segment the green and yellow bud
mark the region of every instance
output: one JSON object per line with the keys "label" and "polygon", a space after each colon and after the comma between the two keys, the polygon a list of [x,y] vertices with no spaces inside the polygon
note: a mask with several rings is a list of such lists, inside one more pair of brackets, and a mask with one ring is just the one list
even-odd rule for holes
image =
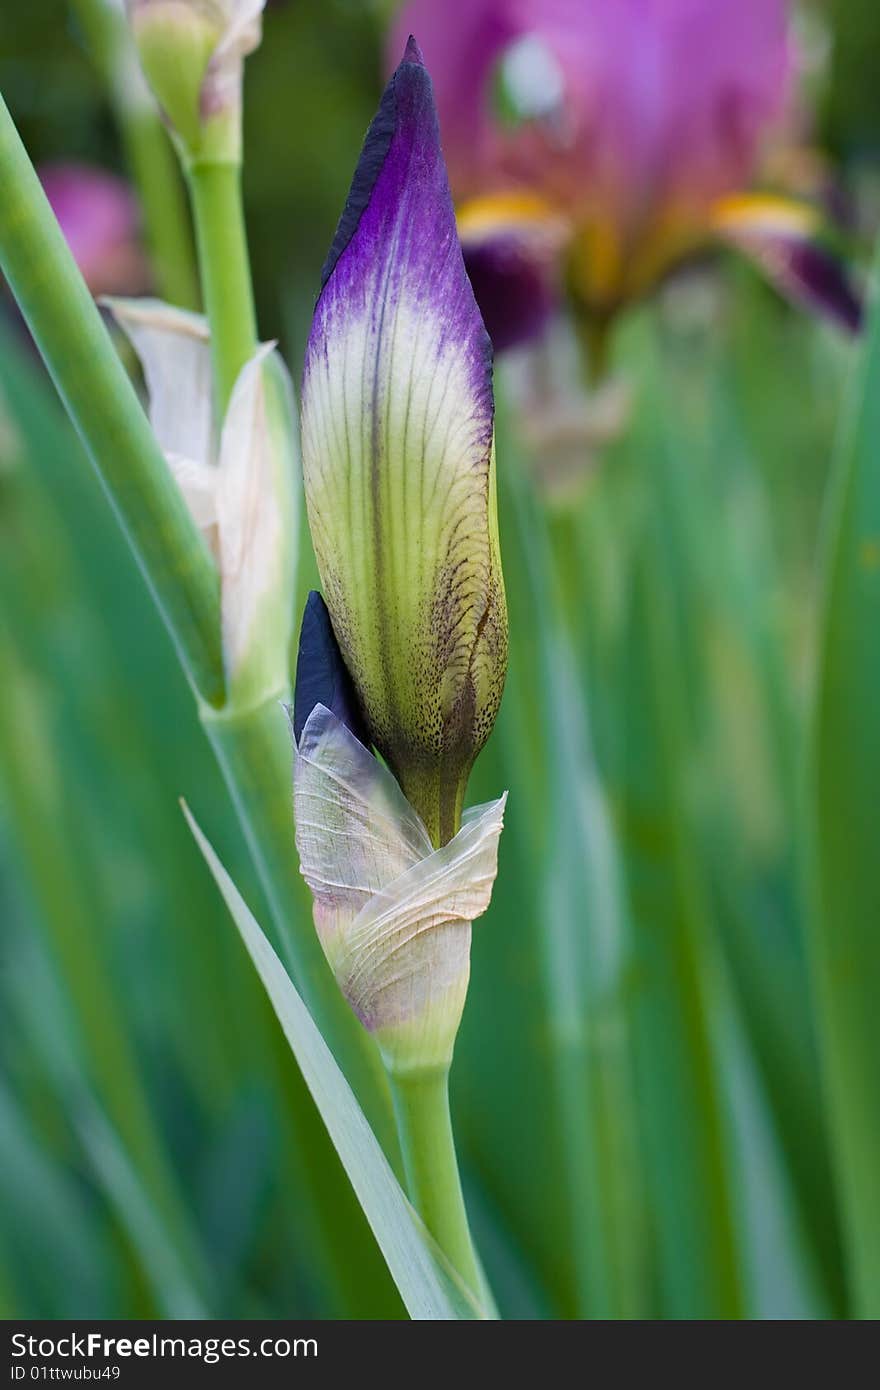
{"label": "green and yellow bud", "polygon": [[324,272],[307,351],[302,392],[303,471],[311,534],[334,632],[359,697],[370,739],[384,757],[436,846],[446,844],[459,830],[468,775],[495,721],[507,667],[507,620],[496,511],[491,349],[463,264],[440,146],[430,80],[413,46],[390,83],[370,132]]}

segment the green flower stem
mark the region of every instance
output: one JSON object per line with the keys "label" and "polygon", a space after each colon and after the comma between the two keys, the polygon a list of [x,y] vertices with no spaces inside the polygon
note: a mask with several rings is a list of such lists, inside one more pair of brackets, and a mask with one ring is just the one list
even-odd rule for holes
{"label": "green flower stem", "polygon": [[333,1041],[334,1052],[388,1156],[394,1161],[397,1147],[387,1080],[376,1048],[344,1000],[326,962],[311,921],[311,897],[298,869],[294,840],[291,739],[280,696],[246,712],[229,714],[202,707],[201,720],[224,776],[264,890],[294,983],[303,995],[323,1035]]}
{"label": "green flower stem", "polygon": [[168,134],[164,129],[156,106],[141,84],[133,80],[137,75],[131,35],[122,10],[103,0],[72,0],[72,7],[112,103],[125,150],[129,171],[137,189],[144,218],[146,238],[157,289],[163,299],[182,308],[196,308],[199,294],[187,208],[177,162]]}
{"label": "green flower stem", "polygon": [[242,203],[240,169],[237,164],[196,162],[189,167],[188,174],[195,224],[204,303],[210,325],[218,415],[222,418],[238,375],[257,347],[257,329]]}
{"label": "green flower stem", "polygon": [[476,1296],[480,1296],[482,1281],[468,1225],[454,1144],[448,1098],[448,1070],[392,1078],[392,1090],[409,1195],[427,1228],[464,1282]]}
{"label": "green flower stem", "polygon": [[0,97],[0,264],[70,415],[99,474],[171,634],[188,677],[206,704],[220,704],[225,693],[220,641],[219,582],[216,568],[161,454],[140,403],[54,217],[6,107]]}
{"label": "green flower stem", "polygon": [[195,309],[199,306],[200,297],[186,201],[173,148],[157,116],[148,111],[119,112],[128,165],[137,188],[143,210],[149,254],[158,292],[164,300],[179,307]]}

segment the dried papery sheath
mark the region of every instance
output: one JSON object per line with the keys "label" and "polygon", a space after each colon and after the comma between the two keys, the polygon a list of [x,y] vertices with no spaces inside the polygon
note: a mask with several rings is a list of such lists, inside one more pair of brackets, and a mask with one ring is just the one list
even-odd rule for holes
{"label": "dried papery sheath", "polygon": [[144,73],[187,159],[238,162],[240,158],[240,124],[243,59],[258,46],[261,36],[261,16],[266,0],[127,0],[126,6]]}
{"label": "dried papery sheath", "polygon": [[228,705],[240,710],[284,694],[288,686],[288,652],[291,633],[296,533],[294,432],[292,395],[286,370],[272,343],[262,345],[237,378],[217,443],[214,438],[210,338],[203,318],[150,300],[106,301],[141,359],[149,393],[151,423],[182,492],[217,561],[221,583],[221,608]]}
{"label": "dried papery sheath", "polygon": [[127,336],[141,362],[148,391],[150,423],[166,457],[179,458],[207,467],[212,461],[214,452],[212,387],[209,331],[205,317],[149,298],[126,299],[105,298],[103,302]]}
{"label": "dried papery sheath", "polygon": [[467,992],[472,921],[488,907],[497,868],[497,854],[506,797],[467,812],[461,829],[445,847],[434,851],[425,826],[409,804],[392,774],[331,710],[318,703],[306,721],[295,754],[294,791],[297,845],[303,874],[313,894],[316,927],[327,959],[348,1002],[378,1043],[388,1070],[398,1075],[448,1067]]}
{"label": "dried papery sheath", "polygon": [[493,724],[501,696],[507,660],[507,620],[497,532],[490,344],[465,273],[441,151],[430,80],[412,41],[370,128],[346,206],[328,258],[307,349],[302,394],[303,472],[311,533],[332,625],[358,693],[369,733],[437,845],[449,840],[458,828],[468,773]]}

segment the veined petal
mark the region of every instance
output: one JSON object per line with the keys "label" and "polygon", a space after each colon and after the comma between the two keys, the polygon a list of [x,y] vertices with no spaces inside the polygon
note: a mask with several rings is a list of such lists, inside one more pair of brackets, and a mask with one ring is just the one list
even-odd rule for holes
{"label": "veined petal", "polygon": [[713,211],[713,227],[718,237],[752,260],[777,289],[792,301],[822,313],[850,333],[859,332],[862,320],[862,305],[849,280],[844,263],[821,239],[821,219],[812,207],[780,197],[764,195],[739,195],[718,201]]}
{"label": "veined petal", "polygon": [[325,597],[343,656],[359,692],[371,735],[438,843],[456,829],[467,774],[494,721],[503,685],[507,635],[496,520],[490,344],[465,273],[441,151],[429,77],[412,42],[386,91],[367,139],[325,269],[306,355],[302,405],[303,467],[310,526]]}
{"label": "veined petal", "polygon": [[149,416],[155,434],[164,452],[205,466],[213,462],[212,436],[213,428],[212,383],[209,332],[204,316],[178,309],[155,299],[104,298],[101,302],[107,307],[130,341],[142,364],[149,396]]}
{"label": "veined petal", "polygon": [[403,796],[394,778],[330,711],[319,705],[308,718],[296,755],[295,790],[297,841],[303,873],[314,896],[316,924],[327,958],[349,1003],[377,1040],[388,1067],[397,1072],[449,1065],[466,995],[472,921],[487,908],[497,868],[497,851],[506,797],[469,812],[459,833],[440,850],[433,851],[426,829]]}
{"label": "veined petal", "polygon": [[230,699],[240,706],[260,702],[287,690],[289,646],[292,629],[296,547],[294,427],[294,413],[289,376],[272,343],[262,345],[236,380],[221,433],[217,489],[217,519],[224,657]]}

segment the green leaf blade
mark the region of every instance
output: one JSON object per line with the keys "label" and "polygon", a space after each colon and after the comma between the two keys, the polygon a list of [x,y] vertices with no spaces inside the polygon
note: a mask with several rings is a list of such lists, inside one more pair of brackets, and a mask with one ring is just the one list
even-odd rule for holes
{"label": "green leaf blade", "polygon": [[880,859],[877,826],[878,789],[880,785],[880,316],[876,301],[850,413],[840,440],[826,537],[823,625],[814,711],[809,817],[813,902],[813,963],[821,1016],[827,1095],[856,1309],[861,1316],[880,1317],[880,1185],[877,1181],[877,1156],[880,1151],[880,1032],[877,1025],[877,1001],[880,996]]}

